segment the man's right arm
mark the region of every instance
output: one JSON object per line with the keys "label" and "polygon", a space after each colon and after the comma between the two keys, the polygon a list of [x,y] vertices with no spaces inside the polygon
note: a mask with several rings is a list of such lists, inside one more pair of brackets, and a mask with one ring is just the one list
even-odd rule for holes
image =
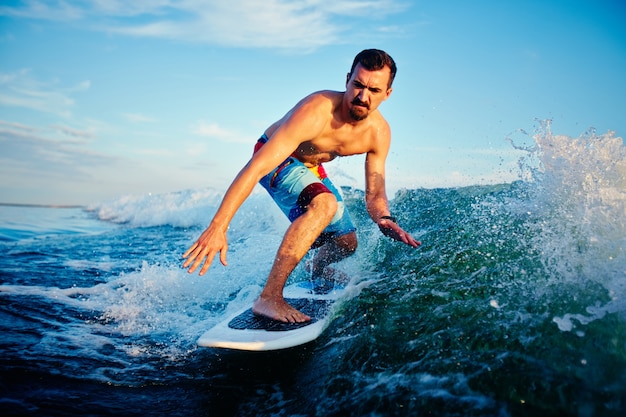
{"label": "man's right arm", "polygon": [[319,96],[313,95],[302,101],[283,118],[279,128],[275,130],[270,141],[258,150],[239,173],[227,191],[217,211],[210,224],[200,237],[182,256],[187,259],[183,264],[184,269],[189,267],[189,273],[193,273],[202,265],[199,274],[203,275],[209,268],[215,256],[220,252],[220,260],[223,265],[227,265],[226,254],[228,247],[226,232],[230,222],[239,208],[247,198],[261,178],[277,166],[296,150],[299,145],[323,129],[325,121],[321,116],[324,112],[324,102]]}
{"label": "man's right arm", "polygon": [[209,225],[197,240],[182,256],[187,259],[183,264],[184,269],[189,267],[188,273],[194,273],[202,263],[199,275],[204,275],[212,263],[215,256],[219,253],[221,262],[225,267],[227,264],[226,256],[228,247],[226,232],[229,224],[238,209],[250,194],[255,185],[258,180],[254,181],[255,175],[250,170],[250,161],[239,173],[229,188],[224,197],[221,204]]}

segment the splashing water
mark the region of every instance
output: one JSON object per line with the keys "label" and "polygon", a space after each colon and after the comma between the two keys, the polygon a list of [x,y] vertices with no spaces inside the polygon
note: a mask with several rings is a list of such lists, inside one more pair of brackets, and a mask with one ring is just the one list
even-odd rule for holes
{"label": "splashing water", "polygon": [[534,245],[541,248],[544,267],[555,282],[593,285],[598,284],[607,290],[610,301],[606,303],[597,303],[586,308],[587,315],[567,313],[554,319],[561,329],[570,331],[576,327],[573,319],[584,325],[609,313],[625,313],[626,307],[626,149],[621,138],[615,137],[613,131],[598,136],[593,128],[578,138],[552,134],[549,121],[544,121],[534,136],[536,147],[531,151],[540,161],[538,170],[534,171],[536,187],[529,212],[537,219],[532,226],[538,231]]}
{"label": "splashing water", "polygon": [[[359,249],[355,255],[337,266],[354,278],[358,295],[339,307],[336,319],[315,343],[287,352],[255,356],[196,348],[196,337],[234,309],[250,304],[259,292],[288,222],[263,191],[252,195],[234,218],[229,231],[229,268],[214,263],[205,277],[191,276],[180,268],[182,252],[200,233],[218,206],[222,194],[213,190],[192,190],[162,195],[129,196],[91,206],[86,210],[1,207],[0,309],[2,374],[5,400],[0,400],[0,411],[18,410],[12,415],[35,414],[65,415],[87,412],[94,415],[133,410],[136,415],[204,415],[226,410],[232,415],[471,415],[475,416],[512,415],[621,415],[625,409],[626,387],[626,151],[621,138],[591,130],[577,138],[551,134],[550,122],[542,122],[532,136],[523,133],[511,143],[527,152],[520,162],[520,181],[508,184],[459,188],[402,190],[394,196],[391,207],[400,224],[424,243],[417,251],[384,238],[367,216],[362,191],[345,189],[346,203],[358,227]],[[293,279],[304,279],[306,274],[299,268]],[[523,148],[516,143],[529,141],[534,145]],[[14,221],[17,212],[24,220]]]}

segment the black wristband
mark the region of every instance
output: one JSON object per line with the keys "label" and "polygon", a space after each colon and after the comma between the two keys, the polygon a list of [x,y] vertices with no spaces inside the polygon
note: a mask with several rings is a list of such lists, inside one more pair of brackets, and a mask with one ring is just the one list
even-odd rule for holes
{"label": "black wristband", "polygon": [[383,219],[393,221],[391,222],[397,223],[397,219],[393,216],[381,216],[380,219],[383,220]]}

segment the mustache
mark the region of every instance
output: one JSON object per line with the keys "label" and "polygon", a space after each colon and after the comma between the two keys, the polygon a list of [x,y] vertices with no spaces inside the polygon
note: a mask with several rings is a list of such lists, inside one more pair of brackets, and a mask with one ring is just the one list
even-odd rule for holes
{"label": "mustache", "polygon": [[351,104],[358,106],[367,107],[365,108],[369,109],[369,105],[366,103],[361,101],[357,98],[354,98]]}

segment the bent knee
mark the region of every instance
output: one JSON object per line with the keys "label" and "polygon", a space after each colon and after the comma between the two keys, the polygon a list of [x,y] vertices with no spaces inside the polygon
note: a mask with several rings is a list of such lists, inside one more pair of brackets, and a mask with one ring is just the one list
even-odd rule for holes
{"label": "bent knee", "polygon": [[337,199],[332,193],[325,192],[317,195],[313,198],[307,208],[308,211],[313,211],[317,214],[321,216],[328,217],[330,221],[335,214],[338,208],[338,204]]}
{"label": "bent knee", "polygon": [[336,243],[339,248],[348,256],[353,254],[356,250],[358,246],[358,242],[355,231],[341,236],[336,239]]}

